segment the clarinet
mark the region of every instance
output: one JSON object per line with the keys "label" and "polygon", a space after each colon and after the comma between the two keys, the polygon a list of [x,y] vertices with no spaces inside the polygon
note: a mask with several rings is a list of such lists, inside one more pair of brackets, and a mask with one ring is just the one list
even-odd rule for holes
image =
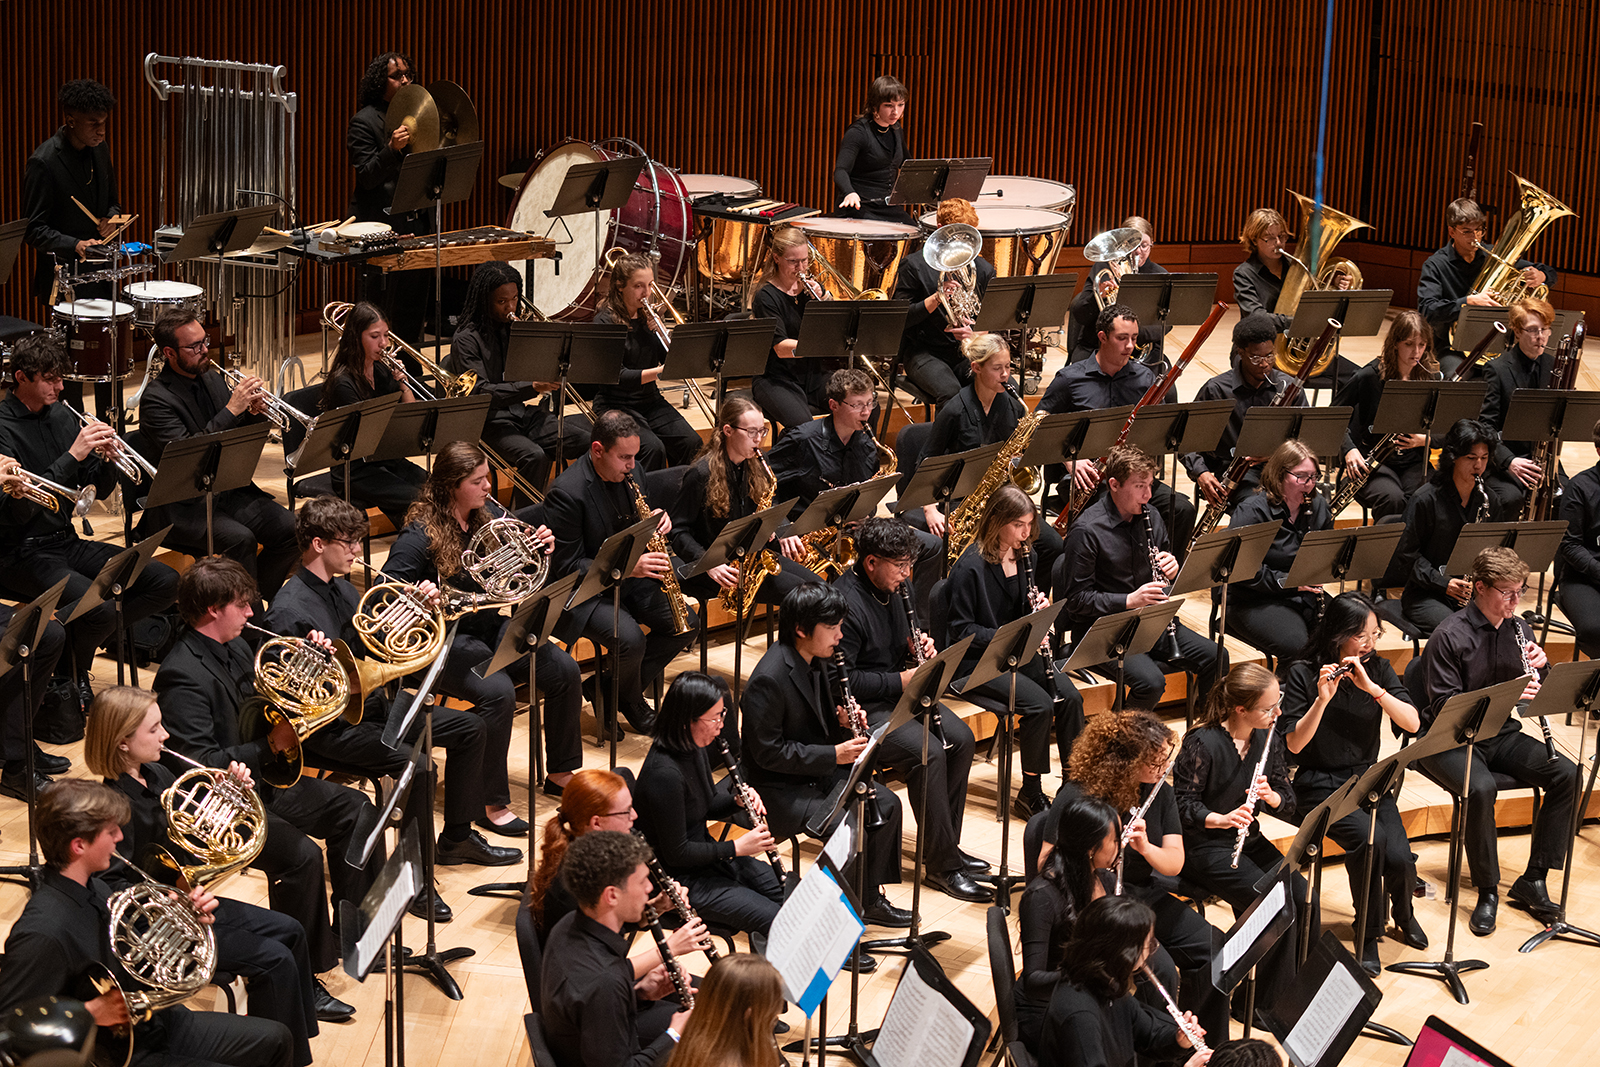
{"label": "clarinet", "polygon": [[1189,1040],[1194,1050],[1202,1054],[1211,1052],[1200,1031],[1186,1020],[1183,1013],[1171,995],[1160,983],[1147,964],[1141,964],[1140,968],[1150,983],[1161,994],[1169,1013],[1180,1030]]}
{"label": "clarinet", "polygon": [[[1532,665],[1532,650],[1535,646],[1533,642],[1524,637],[1522,629],[1522,620],[1512,616],[1513,634],[1518,646],[1524,673],[1538,678],[1537,670]],[[1549,763],[1555,763],[1558,757],[1550,725],[1546,716],[1540,714],[1537,718],[1542,733]],[[1519,701],[1517,707],[1519,714],[1526,712],[1529,702]]]}
{"label": "clarinet", "polygon": [[[1032,551],[1019,546],[1017,550],[1017,558],[1024,576],[1026,596],[1031,610],[1039,610],[1050,602],[1037,588],[1034,577]],[[1046,638],[1042,649],[1047,655],[1046,682],[1053,705],[1059,702],[1060,698],[1056,676],[1054,640],[1054,628]]]}
{"label": "clarinet", "polygon": [[862,739],[870,736],[871,728],[865,711],[853,695],[850,687],[842,649],[836,648],[832,657],[839,674],[839,685],[850,727],[855,738]]}
{"label": "clarinet", "polygon": [[[1266,732],[1262,753],[1253,771],[1245,799],[1245,803],[1252,817],[1260,796],[1260,790],[1257,784],[1258,780],[1263,774],[1271,747],[1273,732],[1270,726]],[[1237,869],[1242,852],[1250,827],[1248,823],[1238,829],[1237,835],[1230,862],[1230,868]]]}
{"label": "clarinet", "polygon": [[[923,643],[926,633],[919,627],[909,582],[902,582],[897,588],[906,616],[910,632],[909,637],[913,667],[920,667],[927,661],[923,649]],[[932,709],[932,727],[941,740],[942,747],[948,751],[953,745],[945,738],[938,703]]]}
{"label": "clarinet", "polygon": [[667,969],[680,1002],[685,1009],[692,1010],[694,1006],[694,997],[691,985],[681,966],[672,953],[658,913],[652,905],[646,903],[643,914],[645,922],[650,928],[664,965]]}
{"label": "clarinet", "polygon": [[[667,896],[685,924],[691,923],[698,917],[681,888],[674,880],[670,878],[657,857],[653,853],[647,863],[650,873],[661,892]],[[702,947],[705,955],[710,962],[715,963],[720,955],[713,940],[708,936]],[[637,828],[630,831],[641,841],[647,840]]]}
{"label": "clarinet", "polygon": [[1153,786],[1150,793],[1139,807],[1130,810],[1130,817],[1124,826],[1118,844],[1118,856],[1115,871],[1115,882],[1114,895],[1121,895],[1123,890],[1124,853],[1133,833],[1133,825],[1145,817],[1171,772],[1176,761],[1178,751],[1175,745],[1174,750]]}
{"label": "clarinet", "polygon": [[[1152,510],[1147,503],[1141,512],[1145,535],[1152,581],[1163,581],[1157,559],[1158,552],[1153,527]],[[1161,639],[1163,649],[1158,655],[1169,662],[1175,661],[1181,657],[1178,642],[1176,615],[1169,622]]]}
{"label": "clarinet", "polygon": [[1481,476],[1475,476],[1475,488],[1482,500],[1473,522],[1485,522],[1489,520],[1490,514],[1489,498]]}
{"label": "clarinet", "polygon": [[[765,832],[768,828],[766,818],[758,813],[752,799],[753,792],[744,780],[739,768],[737,760],[725,738],[719,738],[718,743],[724,763],[728,770],[736,791],[750,816],[756,830]],[[765,855],[781,885],[786,883],[786,875],[778,851],[774,848],[765,850]]]}

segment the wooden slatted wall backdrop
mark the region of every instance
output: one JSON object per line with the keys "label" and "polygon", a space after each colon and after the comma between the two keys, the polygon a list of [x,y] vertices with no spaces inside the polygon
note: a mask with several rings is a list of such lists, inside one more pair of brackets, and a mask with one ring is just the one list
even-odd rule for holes
{"label": "wooden slatted wall backdrop", "polygon": [[[340,0],[218,4],[211,0],[10,0],[3,8],[22,46],[0,72],[6,118],[0,137],[0,215],[20,213],[22,162],[56,126],[55,89],[67,77],[98,76],[120,99],[110,135],[125,205],[153,221],[158,103],[141,76],[144,53],[283,64],[300,101],[297,150],[301,219],[344,217],[351,183],[342,142],[364,62],[390,44],[411,54],[424,80],[457,80],[476,100],[488,149],[474,200],[448,213],[447,226],[503,221],[510,195],[494,181],[564,138],[630,137],[662,162],[685,171],[725,173],[758,180],[770,195],[821,206],[830,203],[832,152],[875,73],[893,72],[909,85],[908,137],[914,155],[992,155],[994,171],[1072,182],[1080,196],[1071,246],[1133,211],[1154,219],[1167,263],[1227,268],[1242,255],[1233,238],[1250,208],[1275,204],[1299,227],[1286,186],[1311,194],[1324,7],[1308,0],[1240,0],[1227,4],[1094,4],[1031,0],[741,0],[455,0]],[[1459,189],[1468,123],[1483,120],[1488,133],[1479,162],[1481,198],[1505,214],[1515,207],[1509,170],[1527,176],[1580,213],[1551,227],[1535,252],[1564,272],[1558,304],[1600,308],[1600,177],[1593,163],[1597,0],[1340,0],[1334,30],[1325,198],[1376,227],[1346,245],[1376,284],[1394,284],[1398,304],[1413,300],[1416,268],[1443,240],[1441,208]],[[3,311],[37,318],[22,281],[33,269],[28,252],[0,297]],[[306,308],[316,299],[308,278],[299,291]]]}

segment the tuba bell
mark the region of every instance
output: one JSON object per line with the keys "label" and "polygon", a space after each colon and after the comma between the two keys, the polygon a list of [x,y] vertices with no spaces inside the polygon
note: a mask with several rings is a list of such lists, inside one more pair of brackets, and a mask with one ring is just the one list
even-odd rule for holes
{"label": "tuba bell", "polygon": [[[981,232],[971,225],[956,223],[937,228],[926,239],[921,253],[927,263],[939,271],[939,298],[946,316],[952,327],[966,327],[976,321],[982,303],[976,291],[977,273],[972,261],[981,254],[983,240]],[[958,284],[954,292],[945,292],[945,284],[953,279]]]}
{"label": "tuba bell", "polygon": [[1555,220],[1575,215],[1574,211],[1536,185],[1513,173],[1518,184],[1521,207],[1503,227],[1492,249],[1485,249],[1488,257],[1474,286],[1473,295],[1488,295],[1505,306],[1525,297],[1542,297],[1549,291],[1547,286],[1529,288],[1521,279],[1522,272],[1516,265],[1545,227]]}
{"label": "tuba bell", "polygon": [[[1311,225],[1315,204],[1310,198],[1290,190],[1301,208],[1301,233],[1306,235],[1304,248],[1297,247],[1297,252],[1309,257],[1319,264],[1315,277],[1305,262],[1284,251],[1283,255],[1291,261],[1275,309],[1276,314],[1293,316],[1302,295],[1308,290],[1327,290],[1336,288],[1340,276],[1350,277],[1352,289],[1362,288],[1363,279],[1360,269],[1349,259],[1332,257],[1333,248],[1350,232],[1371,226],[1323,203],[1318,246],[1314,249],[1309,247]],[[1275,365],[1282,372],[1296,377],[1312,346],[1313,339],[1290,339],[1284,334],[1279,334],[1275,343]],[[1322,373],[1334,358],[1336,346],[1330,345],[1311,371],[1312,376]]]}

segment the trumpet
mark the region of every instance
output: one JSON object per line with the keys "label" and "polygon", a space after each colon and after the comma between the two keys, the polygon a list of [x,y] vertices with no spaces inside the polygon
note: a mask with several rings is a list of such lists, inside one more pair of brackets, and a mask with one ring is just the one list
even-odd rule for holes
{"label": "trumpet", "polygon": [[[115,446],[109,446],[101,450],[102,457],[112,463],[124,477],[136,485],[146,478],[153,482],[157,469],[128,444],[126,440],[119,435]],[[91,417],[78,410],[64,400],[58,401],[85,426],[104,422],[96,417]]]}
{"label": "trumpet", "polygon": [[[266,406],[266,417],[280,435],[287,431],[291,420],[301,423],[308,435],[315,427],[316,419],[303,413],[263,386],[256,395]],[[238,370],[224,366],[213,357],[208,361],[221,372],[230,386],[236,388],[245,376]]]}
{"label": "trumpet", "polygon": [[17,479],[16,483],[7,482],[3,487],[3,491],[16,498],[29,500],[51,512],[59,512],[60,506],[57,498],[73,502],[72,519],[81,518],[95,501],[96,491],[92,485],[79,489],[70,488],[28,471],[12,459],[1,471],[0,475]]}

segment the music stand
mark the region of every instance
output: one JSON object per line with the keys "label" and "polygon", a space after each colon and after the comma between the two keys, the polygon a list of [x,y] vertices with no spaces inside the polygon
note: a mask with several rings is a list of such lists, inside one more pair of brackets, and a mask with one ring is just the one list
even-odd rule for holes
{"label": "music stand", "polygon": [[205,497],[206,551],[208,555],[215,554],[213,520],[214,494],[250,485],[271,428],[266,422],[170,441],[164,448],[144,505],[147,509],[186,501],[201,495]]}
{"label": "music stand", "polygon": [[[1330,932],[1319,941],[1300,970],[1262,1014],[1268,1029],[1279,1041],[1295,1067],[1319,1067],[1341,1063],[1383,996],[1355,959]],[[1411,1042],[1398,1035],[1406,1045]]]}
{"label": "music stand", "polygon": [[[493,656],[480,670],[474,667],[474,673],[485,679],[513,665],[525,655],[528,660],[529,712],[528,739],[530,807],[532,794],[546,779],[542,738],[542,723],[536,661],[539,646],[548,642],[562,612],[559,605],[564,603],[578,581],[578,573],[574,572],[544,586],[521,601],[514,610]],[[519,900],[527,881],[490,883],[469,888],[469,895],[503,897]],[[534,874],[534,850],[529,848],[529,879]]]}
{"label": "music stand", "polygon": [[124,615],[124,596],[127,589],[137,580],[159,546],[172,528],[170,524],[157,532],[108,559],[63,624],[68,625],[109,598],[114,604],[118,685],[124,684],[124,664],[127,663],[133,685],[138,686],[137,666],[127,654],[127,639]]}
{"label": "music stand", "polygon": [[1253,579],[1258,573],[1282,523],[1275,520],[1238,528],[1230,527],[1212,531],[1196,539],[1190,547],[1182,568],[1167,595],[1174,597],[1203,588],[1221,586],[1218,626],[1218,646],[1225,641],[1229,586],[1234,583]]}
{"label": "music stand", "polygon": [[[1504,307],[1473,306],[1464,304],[1449,336],[1451,347],[1462,352],[1470,352],[1483,340],[1493,332],[1497,323],[1506,329],[1500,350],[1501,352],[1513,344],[1508,325],[1508,309]],[[1552,340],[1559,338],[1560,334],[1552,330]]]}
{"label": "music stand", "polygon": [[431,151],[411,151],[402,161],[390,205],[384,211],[392,216],[431,210],[433,215],[434,260],[434,362],[440,364],[444,326],[442,284],[442,209],[444,204],[462,202],[470,198],[484,147],[481,140],[442,147]]}
{"label": "music stand", "polygon": [[372,455],[382,438],[392,413],[402,403],[400,394],[392,393],[362,401],[319,414],[314,425],[293,457],[293,470],[299,475],[335,466],[342,466],[343,499],[350,502],[349,466],[354,460]]}
{"label": "music stand", "polygon": [[1100,457],[1106,455],[1114,444],[1133,409],[1132,404],[1120,407],[1050,414],[1038,422],[1026,448],[1018,459],[1018,465],[1023,467],[1044,466]]}
{"label": "music stand", "polygon": [[479,441],[491,404],[491,397],[485,393],[400,404],[393,408],[377,444],[367,459],[381,461],[422,455],[426,457],[428,468],[436,448],[458,441]]}
{"label": "music stand", "polygon": [[[621,324],[517,322],[511,324],[505,360],[505,376],[508,381],[560,382],[560,387],[555,391],[556,423],[560,437],[564,439],[564,410],[568,385],[599,385],[614,384],[619,382],[629,328]],[[563,470],[567,461],[564,444],[558,451],[557,463]]]}
{"label": "music stand", "polygon": [[981,310],[973,327],[974,332],[1008,332],[1032,329],[1054,329],[1065,321],[1077,283],[1077,272],[992,278],[985,292]]}
{"label": "music stand", "polygon": [[1295,902],[1291,899],[1290,876],[1294,868],[1287,864],[1281,864],[1254,888],[1257,896],[1226,933],[1213,926],[1210,983],[1221,993],[1231,995],[1241,982],[1247,981],[1243,1037],[1249,1038],[1255,1014],[1255,969],[1281,938],[1295,923]]}
{"label": "music stand", "polygon": [[29,219],[23,218],[0,225],[0,285],[8,281],[21,249]]}
{"label": "music stand", "polygon": [[[1367,814],[1368,828],[1362,866],[1362,887],[1359,901],[1355,901],[1355,951],[1363,951],[1367,934],[1372,927],[1371,909],[1380,903],[1371,899],[1371,883],[1375,859],[1376,815],[1378,806],[1384,797],[1396,789],[1401,781],[1404,767],[1412,758],[1408,746],[1397,753],[1377,762],[1365,772],[1344,785],[1348,803]],[[1403,1045],[1412,1044],[1404,1035],[1390,1027],[1368,1020],[1364,1027],[1380,1039]],[[1350,811],[1340,811],[1333,821],[1343,818]],[[1376,929],[1382,932],[1381,922]]]}
{"label": "music stand", "polygon": [[[1051,633],[1066,604],[1066,600],[1058,600],[1033,613],[1006,623],[997,629],[962,686],[961,693],[970,690],[1004,674],[1010,674],[1009,693],[1004,717],[999,723],[1001,754],[997,815],[1002,827],[999,873],[995,875],[975,875],[974,880],[994,885],[997,903],[1008,913],[1011,884],[1025,880],[1008,872],[1009,825],[1014,721],[1016,717],[1016,672],[1032,661]],[[1049,662],[1046,669],[1054,672],[1056,664]]]}
{"label": "music stand", "polygon": [[1549,443],[1558,458],[1563,440],[1589,440],[1600,415],[1600,391],[1586,390],[1545,390],[1519,389],[1514,391],[1503,423],[1502,440],[1508,442]]}
{"label": "music stand", "polygon": [[592,162],[577,163],[568,169],[551,207],[544,212],[547,218],[557,219],[563,216],[616,209],[626,204],[641,173],[649,161],[646,157],[629,155]]}
{"label": "music stand", "polygon": [[[947,519],[951,516],[953,503],[970,495],[982,481],[991,465],[1005,446],[1005,442],[996,442],[966,452],[922,458],[904,489],[899,492],[891,510],[899,516],[911,509],[938,503],[942,508]],[[950,531],[947,520],[943,537],[944,550],[940,574],[947,574],[949,566]]]}
{"label": "music stand", "polygon": [[197,216],[186,224],[177,242],[160,258],[163,264],[175,264],[206,256],[219,257],[227,253],[241,251],[251,246],[261,234],[263,227],[277,215],[279,208],[276,202]]}
{"label": "music stand", "polygon": [[421,862],[417,831],[414,823],[406,828],[399,842],[359,905],[347,900],[340,902],[339,923],[342,945],[341,955],[346,973],[363,983],[378,958],[379,945],[390,944],[385,957],[385,1067],[404,1065],[404,1001],[401,961],[405,955],[401,932],[404,914],[420,892]]}
{"label": "music stand", "polygon": [[898,479],[897,475],[887,475],[862,482],[828,489],[818,494],[804,511],[782,530],[780,536],[802,536],[830,527],[838,527],[842,535],[843,527],[875,514],[881,501],[893,487]]}
{"label": "music stand", "polygon": [[[1230,397],[1219,400],[1153,404],[1141,409],[1129,428],[1126,444],[1140,448],[1153,457],[1160,457],[1164,469],[1166,455],[1180,456],[1193,452],[1214,452],[1233,415],[1234,403]],[[1173,493],[1165,516],[1169,531],[1175,527],[1177,493]],[[1178,464],[1174,459],[1173,469],[1175,481]]]}
{"label": "music stand", "polygon": [[693,578],[725,563],[737,567],[735,635],[732,701],[734,707],[739,706],[742,648],[745,638],[745,597],[749,572],[762,551],[776,551],[766,547],[777,529],[800,498],[795,497],[773,506],[728,522],[714,541],[682,577]]}
{"label": "music stand", "polygon": [[1305,535],[1282,584],[1287,591],[1302,586],[1380,579],[1387,571],[1404,530],[1403,524],[1392,523],[1376,526],[1310,531]]}
{"label": "music stand", "polygon": [[1315,456],[1324,457],[1340,453],[1353,409],[1349,407],[1285,407],[1255,407],[1247,410],[1235,444],[1234,455],[1243,457],[1268,456],[1287,439],[1299,439]]}
{"label": "music stand", "polygon": [[1394,291],[1390,289],[1334,290],[1311,289],[1304,292],[1286,332],[1288,339],[1312,345],[1326,328],[1330,319],[1343,324],[1332,348],[1334,355],[1324,373],[1331,373],[1333,392],[1338,390],[1338,347],[1342,339],[1360,336],[1375,336],[1382,329]]}
{"label": "music stand", "polygon": [[1414,762],[1466,745],[1468,751],[1459,804],[1455,805],[1448,876],[1450,906],[1445,954],[1441,961],[1407,961],[1388,965],[1387,970],[1397,973],[1433,976],[1445,982],[1458,1002],[1464,1005],[1470,1002],[1459,974],[1488,968],[1485,960],[1454,960],[1454,945],[1458,916],[1459,879],[1463,856],[1466,807],[1472,773],[1472,751],[1478,738],[1494,738],[1509,717],[1526,686],[1525,675],[1481,689],[1458,694],[1446,701],[1426,734],[1409,746],[1418,750],[1409,758]]}
{"label": "music stand", "polygon": [[1073,651],[1063,669],[1069,673],[1075,670],[1090,669],[1108,663],[1114,663],[1115,681],[1113,712],[1121,712],[1124,702],[1124,677],[1126,656],[1148,653],[1170,623],[1174,621],[1183,603],[1182,599],[1170,599],[1164,602],[1097,618],[1090,627],[1074,644]]}
{"label": "music stand", "polygon": [[[802,315],[794,358],[846,358],[848,366],[855,366],[857,357],[873,360],[889,359],[898,354],[909,307],[908,302],[897,300],[812,301],[807,304]],[[771,333],[766,335],[767,347],[771,348]]]}
{"label": "music stand", "polygon": [[617,716],[620,709],[620,654],[618,646],[618,620],[620,613],[620,591],[623,583],[632,573],[641,558],[648,550],[648,544],[659,524],[657,517],[653,514],[605,539],[597,551],[579,587],[562,606],[562,610],[568,610],[594,597],[610,591],[612,600],[612,619],[610,655],[612,663],[610,705],[607,714],[597,716],[609,741],[609,769],[615,772],[617,744]]}
{"label": "music stand", "polygon": [[37,836],[35,743],[31,710],[34,706],[33,655],[43,637],[45,629],[53,618],[68,581],[65,577],[34,600],[16,609],[0,641],[0,676],[20,666],[22,675],[26,802],[28,811],[29,859],[24,866],[0,866],[0,878],[19,879],[32,891],[38,884],[42,867],[39,861]]}
{"label": "music stand", "polygon": [[1469,574],[1476,557],[1481,550],[1492,547],[1513,548],[1533,573],[1541,573],[1553,563],[1563,537],[1569,529],[1568,523],[1560,519],[1534,522],[1470,522],[1462,527],[1445,568],[1445,574]]}
{"label": "music stand", "polygon": [[976,203],[992,163],[991,156],[942,160],[934,159],[905,160],[897,173],[894,186],[886,200],[889,205],[910,204],[930,204],[953,198],[963,199]]}
{"label": "music stand", "polygon": [[1586,790],[1583,784],[1584,748],[1587,738],[1589,721],[1600,698],[1600,662],[1586,660],[1557,664],[1552,667],[1523,717],[1578,714],[1580,733],[1579,747],[1575,761],[1575,798],[1572,828],[1564,866],[1562,891],[1558,903],[1558,916],[1541,931],[1532,936],[1520,947],[1519,952],[1529,953],[1554,937],[1600,945],[1600,934],[1574,925],[1567,919],[1567,906],[1573,875],[1573,856],[1588,798],[1593,792],[1600,760],[1594,761],[1590,771]]}
{"label": "music stand", "polygon": [[772,349],[772,341],[776,320],[769,318],[725,321],[691,322],[674,327],[662,377],[680,381],[710,377],[715,380],[714,396],[718,405],[725,401],[725,379],[755,377],[764,373],[767,359]]}
{"label": "music stand", "polygon": [[1209,317],[1216,294],[1219,276],[1215,273],[1181,273],[1147,274],[1129,273],[1118,279],[1117,302],[1127,305],[1141,324],[1157,325],[1164,328],[1199,325]]}
{"label": "music stand", "polygon": [[1437,429],[1447,429],[1463,418],[1478,418],[1487,388],[1486,382],[1404,381],[1385,381],[1371,430],[1374,434],[1407,433],[1431,434]]}

